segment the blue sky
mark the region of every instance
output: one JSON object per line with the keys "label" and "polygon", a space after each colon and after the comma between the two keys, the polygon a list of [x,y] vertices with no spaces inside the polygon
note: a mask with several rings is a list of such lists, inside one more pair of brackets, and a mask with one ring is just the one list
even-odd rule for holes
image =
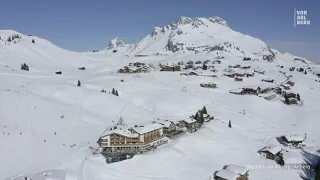
{"label": "blue sky", "polygon": [[[284,52],[288,52],[308,58],[311,60],[320,61],[320,55],[319,51],[320,47],[320,1],[299,0],[222,0],[218,1],[212,0],[162,0],[158,1],[150,0],[58,0],[51,1],[36,0],[2,0],[0,8],[0,29],[12,29],[25,34],[33,34],[49,40],[55,44],[66,49],[77,51],[89,51],[106,47],[110,39],[118,37],[128,43],[136,43],[151,32],[154,26],[162,27],[177,20],[179,16],[200,17],[219,16],[226,20],[231,28],[235,30],[261,39],[274,48]],[[307,18],[311,20],[311,26],[293,27],[293,8],[309,11]]]}

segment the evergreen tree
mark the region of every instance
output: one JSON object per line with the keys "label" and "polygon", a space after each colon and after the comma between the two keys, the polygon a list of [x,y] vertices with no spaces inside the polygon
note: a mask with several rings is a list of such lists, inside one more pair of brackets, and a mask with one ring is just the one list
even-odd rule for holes
{"label": "evergreen tree", "polygon": [[77,86],[81,87],[81,83],[79,79],[77,85]]}
{"label": "evergreen tree", "polygon": [[198,124],[203,124],[204,120],[203,114],[204,113],[200,112],[200,115],[198,120],[196,120],[200,123]]}
{"label": "evergreen tree", "polygon": [[11,42],[11,37],[9,36],[7,41],[10,42]]}
{"label": "evergreen tree", "polygon": [[285,97],[285,103],[288,104],[289,104],[289,99],[286,95]]}
{"label": "evergreen tree", "polygon": [[197,116],[199,116],[197,111],[194,117],[194,119],[198,120],[199,117]]}
{"label": "evergreen tree", "polygon": [[305,70],[304,74],[307,74],[307,71]]}
{"label": "evergreen tree", "polygon": [[297,100],[300,101],[301,99],[300,100],[300,96],[301,95],[297,94]]}
{"label": "evergreen tree", "polygon": [[115,89],[113,88],[112,90],[112,94],[115,95]]}
{"label": "evergreen tree", "polygon": [[119,96],[118,91],[116,89],[115,94],[117,96]]}
{"label": "evergreen tree", "polygon": [[228,127],[231,128],[232,128],[231,124],[231,120],[229,120],[229,122]]}
{"label": "evergreen tree", "polygon": [[35,43],[35,40],[33,38],[32,43]]}
{"label": "evergreen tree", "polygon": [[207,114],[207,110],[205,106],[204,106],[202,110],[201,111],[202,113]]}

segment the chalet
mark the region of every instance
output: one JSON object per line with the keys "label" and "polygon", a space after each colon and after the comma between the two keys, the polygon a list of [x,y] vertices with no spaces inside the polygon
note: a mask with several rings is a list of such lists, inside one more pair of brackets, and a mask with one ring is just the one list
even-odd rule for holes
{"label": "chalet", "polygon": [[203,114],[204,120],[206,122],[210,121],[214,119],[214,117],[208,114]]}
{"label": "chalet", "polygon": [[209,60],[207,60],[203,62],[203,64],[207,64],[211,61]]}
{"label": "chalet", "polygon": [[298,104],[298,100],[295,98],[288,98],[288,102],[285,102],[290,105],[291,104]]}
{"label": "chalet", "polygon": [[191,118],[190,118],[183,120],[179,121],[179,127],[182,128],[187,128],[187,131],[192,132],[194,132],[198,130],[199,128],[200,130],[201,125],[196,121],[198,120]]}
{"label": "chalet", "polygon": [[158,121],[154,121],[154,123],[157,123],[163,126],[163,131],[164,135],[168,134],[176,130],[176,126],[172,121],[166,120],[161,120],[163,121],[159,120],[156,120]]}
{"label": "chalet", "polygon": [[229,91],[230,93],[235,94],[243,94],[243,89],[241,88],[237,89],[234,89]]}
{"label": "chalet", "polygon": [[261,81],[272,83],[275,81],[272,79],[268,79],[270,78],[266,79],[262,79]]}
{"label": "chalet", "polygon": [[189,75],[193,75],[198,76],[198,74],[194,72],[190,72]]}
{"label": "chalet", "polygon": [[284,136],[280,137],[282,141],[282,144],[289,147],[301,147],[306,146],[303,143],[305,139],[305,138],[295,135],[290,135],[292,136]]}
{"label": "chalet", "polygon": [[292,88],[295,84],[295,82],[294,81],[287,81],[286,84],[290,85]]}
{"label": "chalet", "polygon": [[236,73],[234,74],[238,77],[245,77],[246,75],[246,73]]}
{"label": "chalet", "polygon": [[211,62],[214,64],[221,64],[221,61],[219,60],[215,60]]}
{"label": "chalet", "polygon": [[284,97],[291,98],[297,98],[297,94],[296,94],[292,92],[288,92],[284,91],[283,94],[284,92]]}
{"label": "chalet", "polygon": [[172,72],[176,71],[180,71],[180,66],[165,66],[161,68],[161,71],[172,71]]}
{"label": "chalet", "polygon": [[239,175],[240,175],[240,178],[236,180],[247,180],[249,175],[248,173],[249,171],[244,167],[239,165],[233,164],[232,164],[225,166],[224,169],[230,171]]}
{"label": "chalet", "polygon": [[253,77],[254,75],[254,73],[246,73],[246,77]]}
{"label": "chalet", "polygon": [[255,70],[253,71],[259,74],[265,74],[265,71]]}
{"label": "chalet", "polygon": [[290,90],[290,86],[288,85],[282,84],[281,86],[286,90]]}
{"label": "chalet", "polygon": [[201,64],[201,61],[196,61],[195,64]]}
{"label": "chalet", "polygon": [[243,81],[243,79],[241,78],[236,77],[235,76],[234,81]]}
{"label": "chalet", "polygon": [[203,67],[198,66],[196,67],[194,67],[193,70],[203,69],[201,68]]}
{"label": "chalet", "polygon": [[244,67],[240,67],[243,69],[250,69],[250,66],[242,66]]}
{"label": "chalet", "polygon": [[229,78],[233,78],[237,75],[234,73],[232,74],[223,74],[226,76],[231,77]]}
{"label": "chalet", "polygon": [[241,176],[237,174],[227,170],[223,169],[222,170],[216,171],[214,174],[214,175],[213,179],[210,180],[240,180]]}
{"label": "chalet", "polygon": [[136,126],[130,129],[125,123],[121,117],[116,125],[107,128],[105,132],[101,136],[98,142],[103,149],[104,154],[128,153],[137,153],[141,149],[147,146],[155,146],[163,142],[164,135],[163,134],[163,126],[159,124],[148,124],[144,126]]}
{"label": "chalet", "polygon": [[187,64],[185,67],[188,69],[192,69],[194,66],[191,64]]}
{"label": "chalet", "polygon": [[243,90],[243,92],[241,93],[246,94],[259,94],[261,89],[259,86],[257,87],[248,87],[242,88]]}
{"label": "chalet", "polygon": [[233,164],[225,166],[222,170],[220,170],[215,172],[214,175],[214,180],[248,180],[249,175],[248,172],[249,172],[245,167]]}
{"label": "chalet", "polygon": [[259,97],[261,97],[267,100],[271,100],[275,98],[276,98],[276,93],[271,91],[271,92],[264,93],[261,91],[259,92],[264,94],[260,94]]}
{"label": "chalet", "polygon": [[137,62],[133,63],[134,66],[145,66],[145,63]]}
{"label": "chalet", "polygon": [[185,64],[192,65],[193,65],[193,61],[189,61]]}
{"label": "chalet", "polygon": [[264,157],[268,159],[270,159],[275,160],[276,158],[276,157],[280,156],[282,149],[282,148],[277,146],[271,145],[269,146],[267,146],[260,150],[259,149],[259,154],[260,154]]}
{"label": "chalet", "polygon": [[182,61],[178,62],[179,67],[180,66],[185,64],[183,63],[185,62]]}
{"label": "chalet", "polygon": [[204,88],[216,88],[217,87],[216,84],[212,83],[201,83],[200,86]]}

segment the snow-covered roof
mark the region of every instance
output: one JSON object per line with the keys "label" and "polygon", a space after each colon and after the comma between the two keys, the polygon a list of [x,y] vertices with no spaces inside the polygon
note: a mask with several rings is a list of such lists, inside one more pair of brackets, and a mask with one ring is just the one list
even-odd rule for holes
{"label": "snow-covered roof", "polygon": [[229,164],[231,165],[228,165],[225,169],[240,175],[244,175],[247,171],[248,170],[244,167],[239,165],[233,164]]}
{"label": "snow-covered roof", "polygon": [[289,141],[303,141],[306,140],[302,137],[295,135],[285,135],[287,136],[283,136]]}
{"label": "snow-covered roof", "polygon": [[190,124],[191,123],[193,123],[197,121],[197,120],[192,118],[188,118],[184,120],[186,122]]}
{"label": "snow-covered roof", "polygon": [[224,179],[231,180],[236,180],[239,175],[235,173],[225,169],[224,169],[217,171],[216,176],[220,177]]}
{"label": "snow-covered roof", "polygon": [[153,124],[142,125],[144,126],[133,127],[132,129],[139,134],[143,134],[159,129],[164,127],[160,124],[156,123],[151,123]]}
{"label": "snow-covered roof", "polygon": [[232,93],[242,93],[243,89],[239,88],[240,89],[233,89],[229,91]]}
{"label": "snow-covered roof", "polygon": [[129,137],[136,137],[140,136],[136,133],[132,133],[126,125],[113,125],[115,126],[111,126],[107,128],[106,129],[101,136],[102,137],[113,134],[114,133]]}
{"label": "snow-covered roof", "polygon": [[273,145],[269,145],[271,146],[267,146],[260,150],[262,152],[268,151],[274,155],[281,151],[281,147]]}
{"label": "snow-covered roof", "polygon": [[174,123],[172,121],[164,120],[156,120],[158,121],[154,121],[157,123],[163,125],[163,127],[169,128],[171,124],[172,123]]}

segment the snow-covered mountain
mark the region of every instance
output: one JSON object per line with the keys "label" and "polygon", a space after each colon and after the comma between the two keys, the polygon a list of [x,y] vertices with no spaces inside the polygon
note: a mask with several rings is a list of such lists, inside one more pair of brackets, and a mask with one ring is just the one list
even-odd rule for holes
{"label": "snow-covered mountain", "polygon": [[[161,28],[155,28],[152,33],[136,44],[129,45],[118,39],[112,40],[104,51],[96,52],[77,53],[59,48],[45,39],[12,31],[0,30],[0,179],[17,180],[31,179],[36,180],[56,179],[63,180],[101,180],[105,179],[112,180],[126,179],[137,180],[192,180],[197,179],[206,180],[217,170],[228,164],[251,165],[275,165],[273,161],[261,157],[257,151],[265,146],[279,144],[276,137],[289,134],[308,135],[306,151],[313,154],[320,148],[319,133],[315,127],[319,126],[319,100],[320,80],[311,73],[320,70],[319,66],[306,60],[287,53],[283,54],[269,47],[260,40],[231,30],[226,22],[219,17],[201,18],[193,18],[181,17],[179,21]],[[173,140],[154,151],[136,156],[129,160],[107,165],[102,155],[93,155],[88,147],[95,146],[99,137],[108,126],[112,125],[122,116],[126,124],[131,125],[149,123],[158,118],[175,121],[187,118],[205,105],[209,114],[214,116],[215,120],[207,123],[198,131]],[[205,76],[183,76],[178,72],[165,72],[155,71],[139,74],[122,74],[116,73],[119,68],[138,61],[156,66],[160,63],[169,64],[178,62],[215,60],[222,55],[221,64],[213,64],[217,72],[195,70],[198,74],[207,75],[216,74],[216,78]],[[291,91],[299,93],[303,102],[303,106],[285,105],[281,96],[269,101],[258,96],[229,94],[231,89],[249,86],[277,86],[286,80],[290,74],[295,84]],[[299,170],[266,169],[250,169],[250,179],[282,179],[299,180]],[[250,65],[251,69],[238,71],[249,72],[258,69],[266,72],[237,82],[223,75],[228,65]],[[285,162],[289,164],[301,164],[308,158],[303,151],[283,147],[289,152],[284,152]],[[205,89],[198,85],[203,82],[212,82],[217,84],[217,89]],[[292,66],[305,68],[309,74],[288,70]],[[263,83],[261,79],[274,78],[275,83]],[[22,62],[29,66],[29,71],[20,70]],[[114,87],[119,93],[119,97],[109,93]],[[251,57],[255,61],[242,61],[243,57]],[[148,54],[145,58],[131,55]],[[227,127],[228,121],[232,120],[232,128]],[[75,85],[81,80],[81,88]],[[101,93],[104,88],[108,93]],[[59,70],[63,74],[55,74]]]}
{"label": "snow-covered mountain", "polygon": [[[129,53],[140,54],[151,54],[160,53],[164,54],[181,53],[223,54],[229,54],[240,57],[261,57],[266,60],[272,61],[275,57],[274,52],[261,40],[232,30],[224,19],[214,16],[216,17],[202,18],[181,17],[177,22],[169,24],[162,28],[158,27],[155,27],[152,32],[138,43],[133,46],[128,46],[125,51]],[[113,44],[123,44],[123,42],[116,39],[109,43],[112,44],[107,47],[109,48],[117,48],[118,46]]]}

